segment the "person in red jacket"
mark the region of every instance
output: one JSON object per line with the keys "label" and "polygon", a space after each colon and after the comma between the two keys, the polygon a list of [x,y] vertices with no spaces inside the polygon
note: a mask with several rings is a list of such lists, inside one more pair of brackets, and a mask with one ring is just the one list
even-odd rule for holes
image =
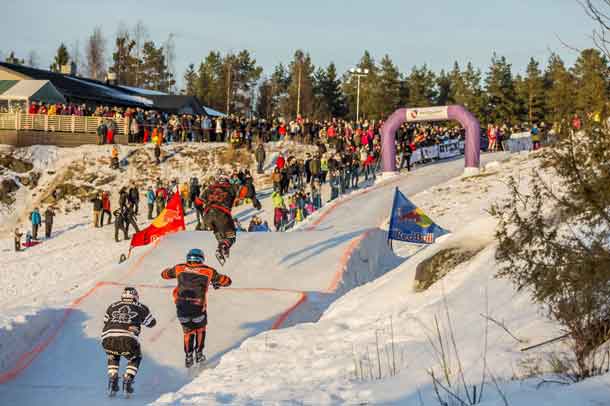
{"label": "person in red jacket", "polygon": [[108,220],[107,224],[110,225],[112,217],[111,206],[110,200],[108,192],[103,192],[102,195],[102,210],[100,222],[100,227],[102,227],[104,223],[104,215],[107,214],[108,216]]}
{"label": "person in red jacket", "polygon": [[285,164],[285,159],[281,153],[280,153],[276,161],[276,166],[280,171],[284,168]]}
{"label": "person in red jacket", "polygon": [[203,351],[205,344],[207,321],[207,294],[210,284],[214,289],[231,286],[231,277],[218,273],[215,269],[204,264],[205,258],[202,249],[191,249],[187,254],[185,263],[178,264],[161,272],[162,279],[177,279],[177,286],[173,291],[173,297],[177,312],[178,319],[182,326],[184,334],[183,338],[185,357],[185,367],[190,368],[193,364],[193,351],[197,363],[205,362]]}

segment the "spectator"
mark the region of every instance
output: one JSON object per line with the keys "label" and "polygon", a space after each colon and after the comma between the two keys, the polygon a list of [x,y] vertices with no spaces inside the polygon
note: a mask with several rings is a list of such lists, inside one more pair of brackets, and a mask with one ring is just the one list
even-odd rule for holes
{"label": "spectator", "polygon": [[186,181],[179,185],[179,192],[181,199],[183,208],[187,206],[186,205],[187,201],[190,201],[189,196],[190,198],[190,189],[189,185]]}
{"label": "spectator", "polygon": [[146,193],[148,211],[148,215],[147,216],[148,220],[153,220],[153,213],[154,205],[156,198],[156,196],[151,186],[149,186]]}
{"label": "spectator", "polygon": [[168,193],[166,189],[162,186],[157,187],[156,196],[156,212],[157,216],[159,216],[161,212],[165,207],[165,206],[167,199]]}
{"label": "spectator", "polygon": [[275,167],[272,175],[273,189],[274,191],[279,192],[281,191],[281,184],[282,176],[278,167]]}
{"label": "spectator", "polygon": [[329,202],[335,199],[339,196],[339,193],[341,185],[341,178],[338,170],[335,170],[331,172],[330,176],[329,181],[331,188],[331,196]]}
{"label": "spectator", "polygon": [[201,189],[199,183],[199,181],[197,177],[192,177],[189,186],[189,195],[188,199],[189,203],[189,208],[193,208],[195,201],[196,197],[197,199],[201,193]]}
{"label": "spectator", "polygon": [[123,231],[124,239],[124,240],[128,240],[129,236],[128,235],[127,228],[125,224],[125,220],[123,216],[123,212],[120,208],[114,211],[115,220],[114,224],[115,230],[115,241],[119,243],[119,231]]}
{"label": "spectator", "polygon": [[132,184],[129,190],[128,195],[129,206],[134,215],[137,216],[139,211],[139,191],[135,183],[132,183]]}
{"label": "spectator", "polygon": [[103,227],[104,223],[104,216],[107,215],[108,219],[107,224],[110,225],[112,217],[111,206],[109,195],[110,194],[106,191],[102,193],[102,211],[100,219],[100,227]]}
{"label": "spectator", "polygon": [[126,235],[127,233],[127,237],[128,239],[129,232],[129,228],[130,224],[135,230],[135,232],[139,232],[140,230],[137,224],[135,214],[131,207],[123,206],[121,209],[121,214],[123,219],[125,230]]}
{"label": "spectator", "polygon": [[116,145],[115,144],[112,148],[111,153],[111,161],[110,165],[111,169],[119,170],[119,153],[118,149]]}
{"label": "spectator", "polygon": [[285,160],[284,156],[280,153],[276,160],[276,168],[277,168],[281,171],[284,169],[286,161]]}
{"label": "spectator", "polygon": [[45,238],[48,239],[51,237],[53,225],[53,221],[55,216],[55,213],[53,209],[49,206],[45,211],[44,215],[45,229]]}
{"label": "spectator", "polygon": [[125,186],[123,186],[119,191],[119,207],[121,208],[129,205],[129,194]]}
{"label": "spectator", "polygon": [[21,239],[23,235],[18,228],[15,228],[14,233],[14,244],[15,252],[17,252],[21,251]]}
{"label": "spectator", "polygon": [[34,208],[33,212],[31,214],[30,218],[32,226],[32,235],[34,240],[35,240],[39,239],[37,237],[38,229],[41,224],[41,216],[39,211],[38,208]]}
{"label": "spectator", "polygon": [[262,143],[259,143],[255,151],[255,158],[257,162],[257,173],[261,175],[264,171],[264,165],[266,157],[266,153],[264,147]]}
{"label": "spectator", "polygon": [[205,116],[201,124],[203,133],[203,141],[206,142],[210,142],[211,140],[212,122],[208,116]]}
{"label": "spectator", "polygon": [[319,179],[315,178],[311,185],[311,193],[313,208],[316,210],[321,209],[322,205],[321,184]]}
{"label": "spectator", "polygon": [[271,196],[274,209],[274,224],[276,231],[280,231],[284,224],[286,208],[284,200],[282,195],[278,191],[274,191]]}
{"label": "spectator", "polygon": [[160,160],[161,154],[161,150],[160,145],[159,143],[155,143],[154,152],[156,163],[158,166],[161,162]]}
{"label": "spectator", "polygon": [[97,128],[97,141],[98,145],[103,145],[105,141],[105,136],[107,131],[107,127],[104,121],[103,120]]}
{"label": "spectator", "polygon": [[92,200],[91,198],[91,202],[93,205],[93,226],[96,228],[102,227],[100,225],[100,219],[101,213],[103,209],[103,203],[101,197],[99,193],[98,192]]}

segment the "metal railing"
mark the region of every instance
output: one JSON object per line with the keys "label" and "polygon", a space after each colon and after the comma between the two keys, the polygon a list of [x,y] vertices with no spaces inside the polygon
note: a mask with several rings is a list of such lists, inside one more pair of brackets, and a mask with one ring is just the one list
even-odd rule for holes
{"label": "metal railing", "polygon": [[113,121],[116,125],[117,133],[123,135],[128,134],[129,126],[128,120],[124,118],[114,118],[83,116],[59,115],[48,115],[21,113],[0,113],[0,129],[11,130],[30,130],[50,132],[94,133],[96,133],[99,126],[103,121]]}

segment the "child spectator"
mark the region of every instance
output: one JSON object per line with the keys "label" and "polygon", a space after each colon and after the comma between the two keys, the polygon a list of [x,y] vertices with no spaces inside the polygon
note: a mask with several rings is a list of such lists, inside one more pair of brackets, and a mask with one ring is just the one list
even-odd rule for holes
{"label": "child spectator", "polygon": [[18,228],[15,228],[14,233],[14,244],[15,252],[17,252],[21,251],[21,239],[23,234],[22,234]]}

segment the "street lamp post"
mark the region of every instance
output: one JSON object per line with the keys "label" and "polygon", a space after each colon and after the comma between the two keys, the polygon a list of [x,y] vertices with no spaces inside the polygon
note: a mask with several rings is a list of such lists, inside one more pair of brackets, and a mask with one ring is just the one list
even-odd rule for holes
{"label": "street lamp post", "polygon": [[361,77],[365,77],[368,75],[369,71],[368,69],[356,68],[352,68],[348,71],[352,74],[350,75],[357,77],[357,96],[356,117],[356,122],[360,121],[359,120],[360,89],[360,83]]}

